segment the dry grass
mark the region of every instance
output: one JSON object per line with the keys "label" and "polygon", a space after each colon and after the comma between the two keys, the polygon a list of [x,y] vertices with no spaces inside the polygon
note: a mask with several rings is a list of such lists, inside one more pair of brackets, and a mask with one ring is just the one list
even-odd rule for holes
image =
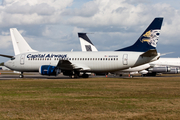
{"label": "dry grass", "polygon": [[100,119],[106,120],[113,119],[143,120],[162,119],[162,120],[169,119],[180,119],[180,77],[173,77],[167,78],[159,77],[155,78],[135,78],[131,79],[113,78],[100,78],[78,79],[70,79],[62,80],[64,79],[56,80],[58,79],[46,80],[30,79],[8,80],[0,81],[0,119],[8,119],[12,120],[21,119],[32,119],[36,120],[41,119],[57,119],[74,120],[85,119],[89,120]]}

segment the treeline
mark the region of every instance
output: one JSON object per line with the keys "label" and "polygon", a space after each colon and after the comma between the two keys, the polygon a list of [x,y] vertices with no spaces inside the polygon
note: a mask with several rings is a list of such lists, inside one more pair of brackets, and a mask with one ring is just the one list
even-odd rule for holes
{"label": "treeline", "polygon": [[4,66],[4,62],[2,62],[1,64],[0,62],[0,66]]}

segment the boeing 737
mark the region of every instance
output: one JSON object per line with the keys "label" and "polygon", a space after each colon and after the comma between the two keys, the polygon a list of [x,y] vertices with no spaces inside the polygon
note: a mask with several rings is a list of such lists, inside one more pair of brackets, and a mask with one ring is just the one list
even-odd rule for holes
{"label": "boeing 737", "polygon": [[21,72],[20,77],[23,77],[23,72],[38,72],[42,75],[46,75],[50,76],[55,75],[55,76],[62,72],[65,75],[69,76],[73,78],[76,77],[80,77],[80,72],[84,72],[83,73],[82,77],[86,78],[90,76],[85,72],[101,73],[108,72],[113,72],[137,66],[151,62],[159,59],[160,55],[156,52],[156,47],[160,32],[162,24],[163,18],[155,18],[149,26],[139,38],[133,45],[123,49],[124,50],[97,52],[39,52],[32,49],[17,30],[15,27],[10,29],[15,56],[6,55],[0,54],[0,56],[11,58],[11,60],[5,62],[5,66],[13,70]]}

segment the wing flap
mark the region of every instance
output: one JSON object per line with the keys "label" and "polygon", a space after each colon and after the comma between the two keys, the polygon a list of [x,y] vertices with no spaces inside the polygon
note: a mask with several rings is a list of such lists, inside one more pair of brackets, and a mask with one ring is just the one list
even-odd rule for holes
{"label": "wing flap", "polygon": [[82,71],[87,71],[91,69],[85,65],[81,64],[75,64],[77,63],[72,64],[69,60],[59,60],[58,64],[57,65],[58,68],[65,70],[71,70],[75,69],[80,71],[84,70]]}
{"label": "wing flap", "polygon": [[85,65],[81,64],[73,64],[74,68],[74,69],[78,69],[82,71],[89,71],[91,69]]}
{"label": "wing flap", "polygon": [[57,67],[61,68],[59,69],[68,70],[72,70],[73,68],[73,67],[72,63],[68,60],[59,60],[58,65],[57,63]]}

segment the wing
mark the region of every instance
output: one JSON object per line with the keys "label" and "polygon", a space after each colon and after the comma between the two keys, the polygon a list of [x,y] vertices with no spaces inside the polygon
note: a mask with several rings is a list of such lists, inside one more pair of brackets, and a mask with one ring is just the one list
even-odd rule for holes
{"label": "wing", "polygon": [[57,63],[57,67],[63,70],[73,70],[84,71],[88,71],[91,69],[89,67],[83,64],[81,64],[73,63],[68,60],[59,60],[58,65]]}

